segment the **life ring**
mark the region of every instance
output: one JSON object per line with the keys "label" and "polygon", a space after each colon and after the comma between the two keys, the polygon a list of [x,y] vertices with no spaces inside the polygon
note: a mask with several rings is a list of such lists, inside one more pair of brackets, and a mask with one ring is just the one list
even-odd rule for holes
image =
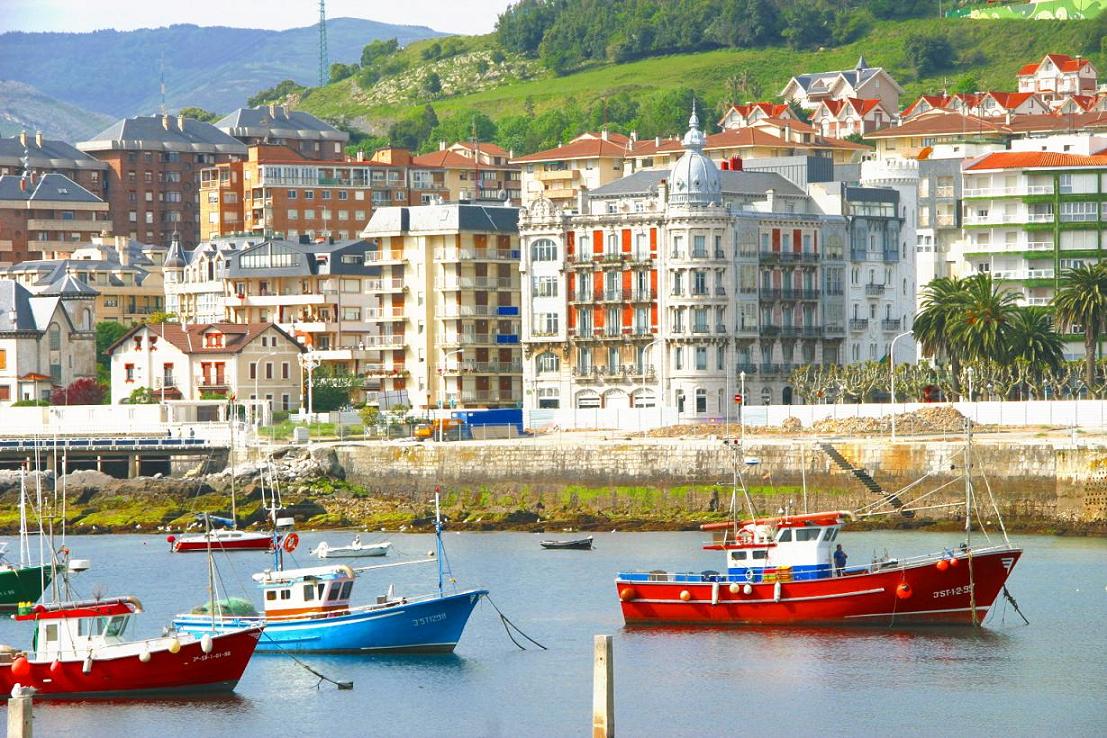
{"label": "life ring", "polygon": [[282,543],[282,548],[290,554],[294,552],[298,546],[299,542],[299,538],[297,533],[293,532],[286,535]]}
{"label": "life ring", "polygon": [[752,582],[754,578],[754,574],[751,568],[747,568],[745,572],[745,577],[747,582]]}

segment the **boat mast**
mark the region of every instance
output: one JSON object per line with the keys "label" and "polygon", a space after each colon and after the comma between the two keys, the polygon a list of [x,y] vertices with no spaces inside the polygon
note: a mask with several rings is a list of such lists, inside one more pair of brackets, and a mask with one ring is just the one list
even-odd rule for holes
{"label": "boat mast", "polygon": [[443,565],[442,560],[443,556],[442,533],[439,490],[436,486],[435,495],[435,524],[436,546],[436,554],[438,578],[438,584],[439,598],[443,597]]}
{"label": "boat mast", "polygon": [[20,516],[20,568],[26,567],[29,559],[29,542],[27,532],[26,497],[26,470],[21,465],[19,510]]}
{"label": "boat mast", "polygon": [[966,417],[965,422],[966,432],[965,465],[964,474],[966,499],[965,520],[965,547],[969,580],[969,593],[971,620],[973,626],[980,626],[976,607],[973,559],[971,544],[971,529],[972,499],[973,495],[971,479],[972,457],[972,430],[971,421]]}
{"label": "boat mast", "polygon": [[205,535],[207,547],[208,579],[209,609],[209,613],[211,617],[211,629],[214,634],[216,623],[215,584],[214,560],[212,552],[212,539],[211,532],[210,517],[205,512],[204,516],[205,526]]}
{"label": "boat mast", "polygon": [[232,529],[237,529],[237,515],[236,502],[235,479],[235,468],[234,415],[234,404],[233,395],[228,406],[229,431],[230,435],[230,446],[229,451],[231,476],[230,481]]}

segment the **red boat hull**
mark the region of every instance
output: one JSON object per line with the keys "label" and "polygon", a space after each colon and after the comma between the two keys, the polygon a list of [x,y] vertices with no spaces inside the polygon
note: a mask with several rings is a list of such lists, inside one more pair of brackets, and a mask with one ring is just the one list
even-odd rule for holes
{"label": "red boat hull", "polygon": [[983,620],[1021,554],[1019,549],[1005,547],[974,553],[971,558],[971,585],[969,556],[959,552],[955,565],[938,566],[938,558],[914,565],[828,578],[775,583],[683,581],[646,581],[624,578],[615,580],[626,624],[690,623],[707,624],[840,624],[880,625],[972,623],[975,606],[977,623]]}
{"label": "red boat hull", "polygon": [[213,637],[211,653],[204,653],[199,640],[182,644],[175,655],[166,648],[150,652],[150,660],[144,664],[136,654],[115,658],[94,658],[88,673],[84,672],[84,660],[29,661],[29,674],[17,677],[13,674],[11,664],[0,664],[0,689],[9,694],[15,683],[36,688],[35,698],[75,698],[232,691],[241,677],[255,649],[262,632],[262,627],[245,629]]}
{"label": "red boat hull", "polygon": [[[212,551],[261,551],[270,552],[274,550],[272,538],[268,536],[263,538],[247,538],[220,540],[212,540],[210,547]],[[207,552],[209,547],[207,542],[203,540],[185,539],[177,539],[172,543],[171,550],[175,552]]]}

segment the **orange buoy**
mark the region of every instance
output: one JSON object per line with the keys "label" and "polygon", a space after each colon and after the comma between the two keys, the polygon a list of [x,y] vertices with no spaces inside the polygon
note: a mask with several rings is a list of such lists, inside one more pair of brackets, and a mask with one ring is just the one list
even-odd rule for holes
{"label": "orange buoy", "polygon": [[635,590],[631,587],[623,587],[619,592],[619,596],[622,601],[629,601],[635,598],[636,594]]}
{"label": "orange buoy", "polygon": [[896,596],[900,599],[909,599],[912,595],[912,588],[905,582],[899,585],[896,589]]}
{"label": "orange buoy", "polygon": [[299,537],[297,533],[291,532],[285,536],[282,546],[285,551],[289,553],[293,553],[299,545]]}
{"label": "orange buoy", "polygon": [[955,557],[949,559],[949,564],[951,567],[955,567],[959,566],[959,560]]}
{"label": "orange buoy", "polygon": [[22,679],[28,677],[31,671],[31,667],[29,662],[25,657],[21,656],[12,661],[11,672],[14,677]]}
{"label": "orange buoy", "polygon": [[691,600],[691,595],[690,591],[686,590],[682,590],[679,596],[681,600],[687,602]]}
{"label": "orange buoy", "polygon": [[943,558],[936,563],[936,567],[938,571],[944,571],[948,570],[949,566],[949,561]]}
{"label": "orange buoy", "polygon": [[176,537],[173,535],[169,535],[167,536],[166,537],[166,541],[171,544],[175,543]]}

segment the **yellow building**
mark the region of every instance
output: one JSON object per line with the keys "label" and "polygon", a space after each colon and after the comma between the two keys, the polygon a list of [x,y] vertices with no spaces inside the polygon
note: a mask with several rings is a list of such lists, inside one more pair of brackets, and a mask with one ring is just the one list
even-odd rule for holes
{"label": "yellow building", "polygon": [[521,203],[521,166],[509,163],[511,157],[507,151],[492,143],[479,143],[459,142],[449,146],[443,140],[438,151],[414,157],[413,164],[445,171],[445,181],[450,200],[494,204],[501,204],[507,201],[516,206]]}
{"label": "yellow building", "polygon": [[563,146],[512,159],[511,163],[522,166],[522,202],[524,206],[540,198],[545,198],[560,208],[574,210],[581,192],[597,189],[624,176],[624,161],[630,156],[631,138],[606,130],[599,133],[584,133]]}

